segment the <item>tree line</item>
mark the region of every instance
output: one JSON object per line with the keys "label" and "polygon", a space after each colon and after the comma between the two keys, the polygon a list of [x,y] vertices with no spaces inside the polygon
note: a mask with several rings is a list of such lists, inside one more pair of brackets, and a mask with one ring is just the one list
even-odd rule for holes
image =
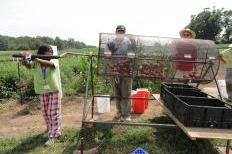
{"label": "tree line", "polygon": [[224,8],[218,9],[216,9],[216,7],[211,8],[213,9],[207,8],[206,7],[203,11],[196,15],[193,15],[192,14],[190,23],[186,26],[186,28],[190,28],[191,30],[195,31],[197,36],[195,37],[198,39],[204,39],[213,40],[217,42],[218,43],[232,43],[232,10],[224,10]]}
{"label": "tree line", "polygon": [[0,50],[34,50],[38,49],[39,46],[43,44],[48,44],[55,45],[57,46],[59,50],[70,48],[74,48],[79,49],[89,47],[84,43],[79,41],[75,41],[75,39],[71,38],[70,38],[66,40],[62,40],[61,38],[57,37],[54,39],[50,37],[42,36],[31,37],[27,36],[17,37],[12,37],[8,36],[0,35]]}

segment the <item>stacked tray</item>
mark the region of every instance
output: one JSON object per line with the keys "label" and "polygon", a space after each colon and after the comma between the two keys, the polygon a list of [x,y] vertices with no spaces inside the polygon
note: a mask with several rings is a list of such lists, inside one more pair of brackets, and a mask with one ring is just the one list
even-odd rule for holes
{"label": "stacked tray", "polygon": [[203,92],[199,89],[189,85],[179,84],[161,83],[161,99],[163,100],[164,104],[175,116],[180,122],[186,126],[193,127],[199,127],[220,128],[232,128],[232,106],[218,99]]}

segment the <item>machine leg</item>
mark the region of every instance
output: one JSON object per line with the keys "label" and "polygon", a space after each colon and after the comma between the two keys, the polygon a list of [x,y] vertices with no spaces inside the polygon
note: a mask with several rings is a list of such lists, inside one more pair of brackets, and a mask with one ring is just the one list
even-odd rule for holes
{"label": "machine leg", "polygon": [[84,140],[82,136],[81,141],[81,149],[80,147],[81,154],[83,154],[84,145],[83,140]]}
{"label": "machine leg", "polygon": [[229,154],[230,148],[230,140],[227,140],[226,147],[226,154]]}

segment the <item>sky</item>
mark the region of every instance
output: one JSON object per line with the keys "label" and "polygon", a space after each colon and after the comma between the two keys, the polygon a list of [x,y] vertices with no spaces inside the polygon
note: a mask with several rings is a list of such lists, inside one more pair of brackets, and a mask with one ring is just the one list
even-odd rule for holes
{"label": "sky", "polygon": [[187,25],[189,24],[191,15],[195,15],[201,12],[205,8],[213,8],[214,5],[217,9],[224,8],[227,10],[232,10],[232,0],[0,0],[0,35],[5,35],[17,37],[20,36],[29,36],[33,37],[38,36],[48,36],[54,38],[58,36],[62,39],[74,38],[76,40],[81,41],[89,45],[98,45],[100,32],[114,33],[117,25],[121,24],[125,25],[129,34],[168,37],[179,37],[179,31]]}

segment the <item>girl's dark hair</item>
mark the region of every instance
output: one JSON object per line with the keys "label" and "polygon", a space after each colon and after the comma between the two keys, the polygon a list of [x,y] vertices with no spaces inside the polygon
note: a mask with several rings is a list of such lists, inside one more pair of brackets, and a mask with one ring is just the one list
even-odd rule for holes
{"label": "girl's dark hair", "polygon": [[37,52],[37,54],[44,55],[46,51],[47,52],[53,52],[52,48],[50,47],[52,46],[47,45],[44,45],[40,46]]}

